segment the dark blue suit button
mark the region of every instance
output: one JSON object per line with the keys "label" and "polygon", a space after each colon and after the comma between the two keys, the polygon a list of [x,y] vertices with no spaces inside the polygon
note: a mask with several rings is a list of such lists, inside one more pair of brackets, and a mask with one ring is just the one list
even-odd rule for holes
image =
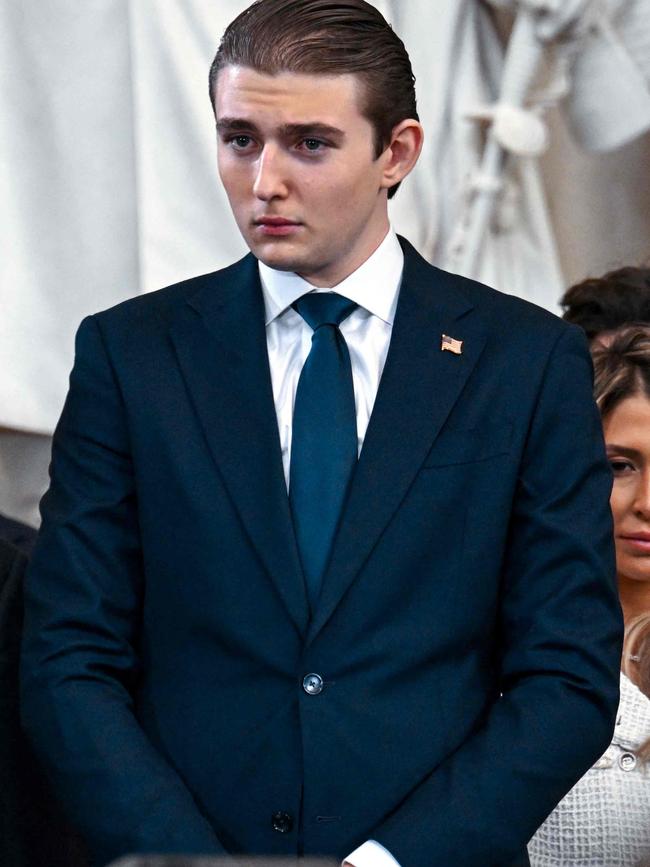
{"label": "dark blue suit button", "polygon": [[305,692],[309,695],[317,695],[321,693],[324,687],[324,682],[322,677],[318,674],[314,673],[310,673],[304,677],[302,685]]}
{"label": "dark blue suit button", "polygon": [[293,817],[289,814],[282,811],[278,811],[273,814],[271,818],[273,830],[283,834],[289,833],[293,827]]}

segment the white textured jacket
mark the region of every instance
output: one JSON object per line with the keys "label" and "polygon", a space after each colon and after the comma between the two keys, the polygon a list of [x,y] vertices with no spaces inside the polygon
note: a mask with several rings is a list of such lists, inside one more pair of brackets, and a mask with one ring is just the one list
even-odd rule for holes
{"label": "white textured jacket", "polygon": [[634,754],[650,735],[650,701],[625,675],[621,674],[621,695],[618,716],[613,740],[606,752],[581,779],[557,806],[529,843],[530,867],[648,867],[650,863],[650,763],[644,765]]}

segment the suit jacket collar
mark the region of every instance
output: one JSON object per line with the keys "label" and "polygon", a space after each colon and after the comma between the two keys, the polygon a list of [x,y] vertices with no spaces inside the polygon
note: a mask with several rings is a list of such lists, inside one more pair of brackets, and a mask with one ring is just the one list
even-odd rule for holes
{"label": "suit jacket collar", "polygon": [[172,325],[171,336],[192,403],[218,470],[246,529],[252,546],[265,566],[280,595],[297,630],[304,636],[307,627],[309,611],[302,572],[291,521],[272,391],[264,325],[264,308],[256,260],[249,254],[238,263],[219,273],[192,296]]}
{"label": "suit jacket collar", "polygon": [[[214,276],[214,282],[201,286],[172,326],[171,334],[190,396],[219,471],[252,542],[278,590],[297,629],[311,641],[326,624],[368,558],[405,495],[459,395],[482,350],[484,338],[460,279],[430,266],[404,239],[400,239],[405,255],[404,271],[389,352],[365,440],[324,581],[321,598],[311,623],[286,492],[266,345],[265,312],[256,260],[251,255]],[[442,333],[464,340],[462,356],[440,350]]]}

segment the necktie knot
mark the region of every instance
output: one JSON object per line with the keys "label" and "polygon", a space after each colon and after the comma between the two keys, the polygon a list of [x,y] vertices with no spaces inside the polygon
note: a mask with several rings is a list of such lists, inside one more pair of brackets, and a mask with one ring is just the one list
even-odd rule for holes
{"label": "necktie knot", "polygon": [[338,327],[357,307],[356,303],[336,293],[312,293],[303,296],[294,302],[293,307],[314,331],[326,324]]}

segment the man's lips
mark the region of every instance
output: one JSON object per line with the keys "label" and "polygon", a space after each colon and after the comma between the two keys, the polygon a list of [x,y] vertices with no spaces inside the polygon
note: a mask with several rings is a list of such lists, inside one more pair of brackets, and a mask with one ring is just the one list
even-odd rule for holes
{"label": "man's lips", "polygon": [[264,216],[254,220],[254,226],[264,235],[278,236],[291,235],[301,228],[301,223],[277,216]]}

